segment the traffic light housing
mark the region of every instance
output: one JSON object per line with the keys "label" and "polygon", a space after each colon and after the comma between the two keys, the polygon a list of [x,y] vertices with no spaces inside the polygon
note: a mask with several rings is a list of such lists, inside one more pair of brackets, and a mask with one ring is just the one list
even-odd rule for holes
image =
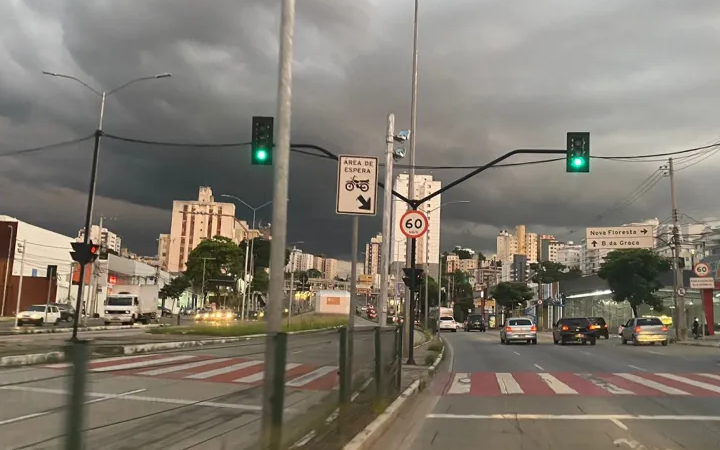
{"label": "traffic light housing", "polygon": [[100,250],[100,246],[96,244],[90,243],[76,242],[71,243],[73,251],[70,252],[72,260],[80,264],[85,265],[94,262],[99,256]]}
{"label": "traffic light housing", "polygon": [[567,132],[567,145],[566,168],[566,172],[583,173],[588,173],[590,170],[590,132]]}
{"label": "traffic light housing", "polygon": [[272,165],[274,118],[272,117],[254,116],[252,120],[251,164],[255,165]]}
{"label": "traffic light housing", "polygon": [[414,286],[416,289],[422,285],[423,280],[423,276],[424,270],[416,268],[417,269],[407,268],[403,268],[404,277],[403,275],[403,281],[408,288],[412,286],[411,282],[414,277]]}

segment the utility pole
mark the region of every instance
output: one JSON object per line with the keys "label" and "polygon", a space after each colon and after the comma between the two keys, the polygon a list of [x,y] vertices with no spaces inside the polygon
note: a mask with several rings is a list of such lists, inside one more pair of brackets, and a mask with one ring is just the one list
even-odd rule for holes
{"label": "utility pole", "polygon": [[206,296],[205,288],[206,266],[206,261],[209,260],[215,260],[215,258],[209,257],[202,257],[203,261],[202,281],[201,284],[201,291],[202,307],[206,306],[205,305],[205,294]]}
{"label": "utility pole", "polygon": [[292,313],[293,297],[294,293],[294,272],[291,272],[289,290],[289,301],[288,314],[287,323],[288,327],[290,326],[290,322]]}
{"label": "utility pole", "polygon": [[425,283],[424,296],[424,327],[426,331],[428,329],[429,319],[429,302],[428,298],[429,272],[429,247],[428,243],[429,239],[429,229],[425,237],[425,262],[424,266],[426,266],[425,276],[424,285]]}
{"label": "utility pole", "polygon": [[22,251],[20,270],[19,283],[17,295],[15,317],[16,315],[15,322],[15,327],[18,327],[18,317],[20,310],[20,306],[22,294],[23,281],[24,271],[24,265],[26,250],[26,240],[22,240]]}
{"label": "utility pole", "polygon": [[4,316],[5,307],[7,294],[7,287],[9,279],[9,274],[11,262],[12,249],[14,237],[14,227],[8,223],[9,235],[7,257],[5,268],[4,281],[3,288],[2,305],[0,309],[0,317]]}
{"label": "utility pole", "polygon": [[283,304],[285,255],[287,243],[287,216],[289,181],[290,139],[292,108],[292,75],[296,0],[282,0],[281,18],[279,42],[279,65],[277,105],[277,139],[273,163],[274,177],[272,228],[273,239],[270,251],[270,276],[266,312],[265,372],[263,382],[260,445],[265,450],[279,450],[282,443],[282,433],[284,402],[283,389],[287,347],[287,335],[282,333],[282,314]]}
{"label": "utility pole", "polygon": [[[415,176],[416,154],[417,124],[418,71],[418,23],[419,1],[415,0],[414,5],[413,36],[412,80],[411,113],[411,129],[409,155],[410,171],[409,169],[408,197],[411,201],[415,201]],[[414,300],[411,296],[411,288],[405,288],[406,298],[404,312],[405,324],[405,336],[410,336],[414,321],[410,314],[411,306]],[[408,238],[406,242],[406,265],[411,263],[414,258],[413,252],[414,246],[413,239]],[[407,357],[411,352],[410,348],[403,347]],[[417,209],[409,205],[408,210]]]}
{"label": "utility pole", "polygon": [[354,340],[355,318],[356,303],[357,283],[358,245],[359,233],[359,216],[355,215],[352,218],[351,267],[350,278],[350,295],[347,334],[347,373],[352,375],[352,365],[354,350]]}
{"label": "utility pole", "polygon": [[378,312],[379,324],[382,328],[387,325],[388,287],[388,283],[390,267],[390,254],[392,246],[392,206],[393,202],[392,197],[393,171],[394,153],[393,154],[394,138],[394,115],[389,113],[387,117],[386,141],[385,189],[383,195],[384,200],[382,224],[381,261],[381,278],[380,295],[378,301]]}
{"label": "utility pole", "polygon": [[675,187],[673,159],[669,157],[668,166],[668,172],[670,180],[672,217],[673,225],[672,233],[673,237],[673,255],[674,285],[673,294],[676,313],[676,336],[677,340],[686,340],[685,300],[684,296],[678,294],[678,289],[684,287],[683,272],[679,265],[680,252],[679,217],[676,199],[676,191]]}

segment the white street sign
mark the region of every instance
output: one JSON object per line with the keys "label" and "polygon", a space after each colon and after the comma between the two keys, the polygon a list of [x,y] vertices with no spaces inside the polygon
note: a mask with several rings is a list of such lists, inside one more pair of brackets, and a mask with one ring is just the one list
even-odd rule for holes
{"label": "white street sign", "polygon": [[[649,238],[654,238],[654,226],[620,226],[618,227],[606,227],[586,228],[586,238],[589,243],[593,239],[597,240],[602,239],[611,240],[648,237]],[[628,247],[631,248],[644,248],[642,247]]]}
{"label": "white street sign", "polygon": [[676,291],[679,296],[685,296],[686,294],[686,290],[684,289],[686,288],[681,287],[677,288],[677,291]]}
{"label": "white street sign", "polygon": [[336,213],[352,215],[375,215],[377,208],[378,157],[340,155],[338,161],[338,174],[336,204]]}
{"label": "white street sign", "polygon": [[400,224],[401,232],[407,237],[411,239],[416,239],[424,235],[427,231],[429,224],[428,218],[422,211],[416,210],[409,210],[401,217]]}
{"label": "white street sign", "polygon": [[694,273],[699,277],[707,277],[710,273],[710,267],[707,263],[699,262],[700,263],[696,263],[693,269]]}
{"label": "white street sign", "polygon": [[715,283],[714,278],[710,277],[690,277],[690,289],[715,289]]}
{"label": "white street sign", "polygon": [[633,238],[601,238],[587,239],[587,249],[645,249],[654,248],[654,237],[637,237]]}

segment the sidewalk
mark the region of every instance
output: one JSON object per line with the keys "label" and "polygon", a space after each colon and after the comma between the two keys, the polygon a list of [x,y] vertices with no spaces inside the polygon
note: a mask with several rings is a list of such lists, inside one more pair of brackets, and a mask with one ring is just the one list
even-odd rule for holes
{"label": "sidewalk", "polygon": [[677,344],[693,346],[710,347],[720,347],[720,336],[706,336],[702,338],[696,340],[691,338],[685,341],[674,342]]}

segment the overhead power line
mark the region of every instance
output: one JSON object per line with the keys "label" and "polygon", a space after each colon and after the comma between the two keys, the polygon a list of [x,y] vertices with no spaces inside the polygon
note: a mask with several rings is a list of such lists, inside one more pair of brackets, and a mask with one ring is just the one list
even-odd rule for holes
{"label": "overhead power line", "polygon": [[94,138],[94,133],[82,138],[80,138],[46,145],[42,146],[23,149],[7,151],[7,152],[0,153],[0,157],[9,156],[17,156],[30,153],[34,153],[64,146],[67,146],[80,143]]}

